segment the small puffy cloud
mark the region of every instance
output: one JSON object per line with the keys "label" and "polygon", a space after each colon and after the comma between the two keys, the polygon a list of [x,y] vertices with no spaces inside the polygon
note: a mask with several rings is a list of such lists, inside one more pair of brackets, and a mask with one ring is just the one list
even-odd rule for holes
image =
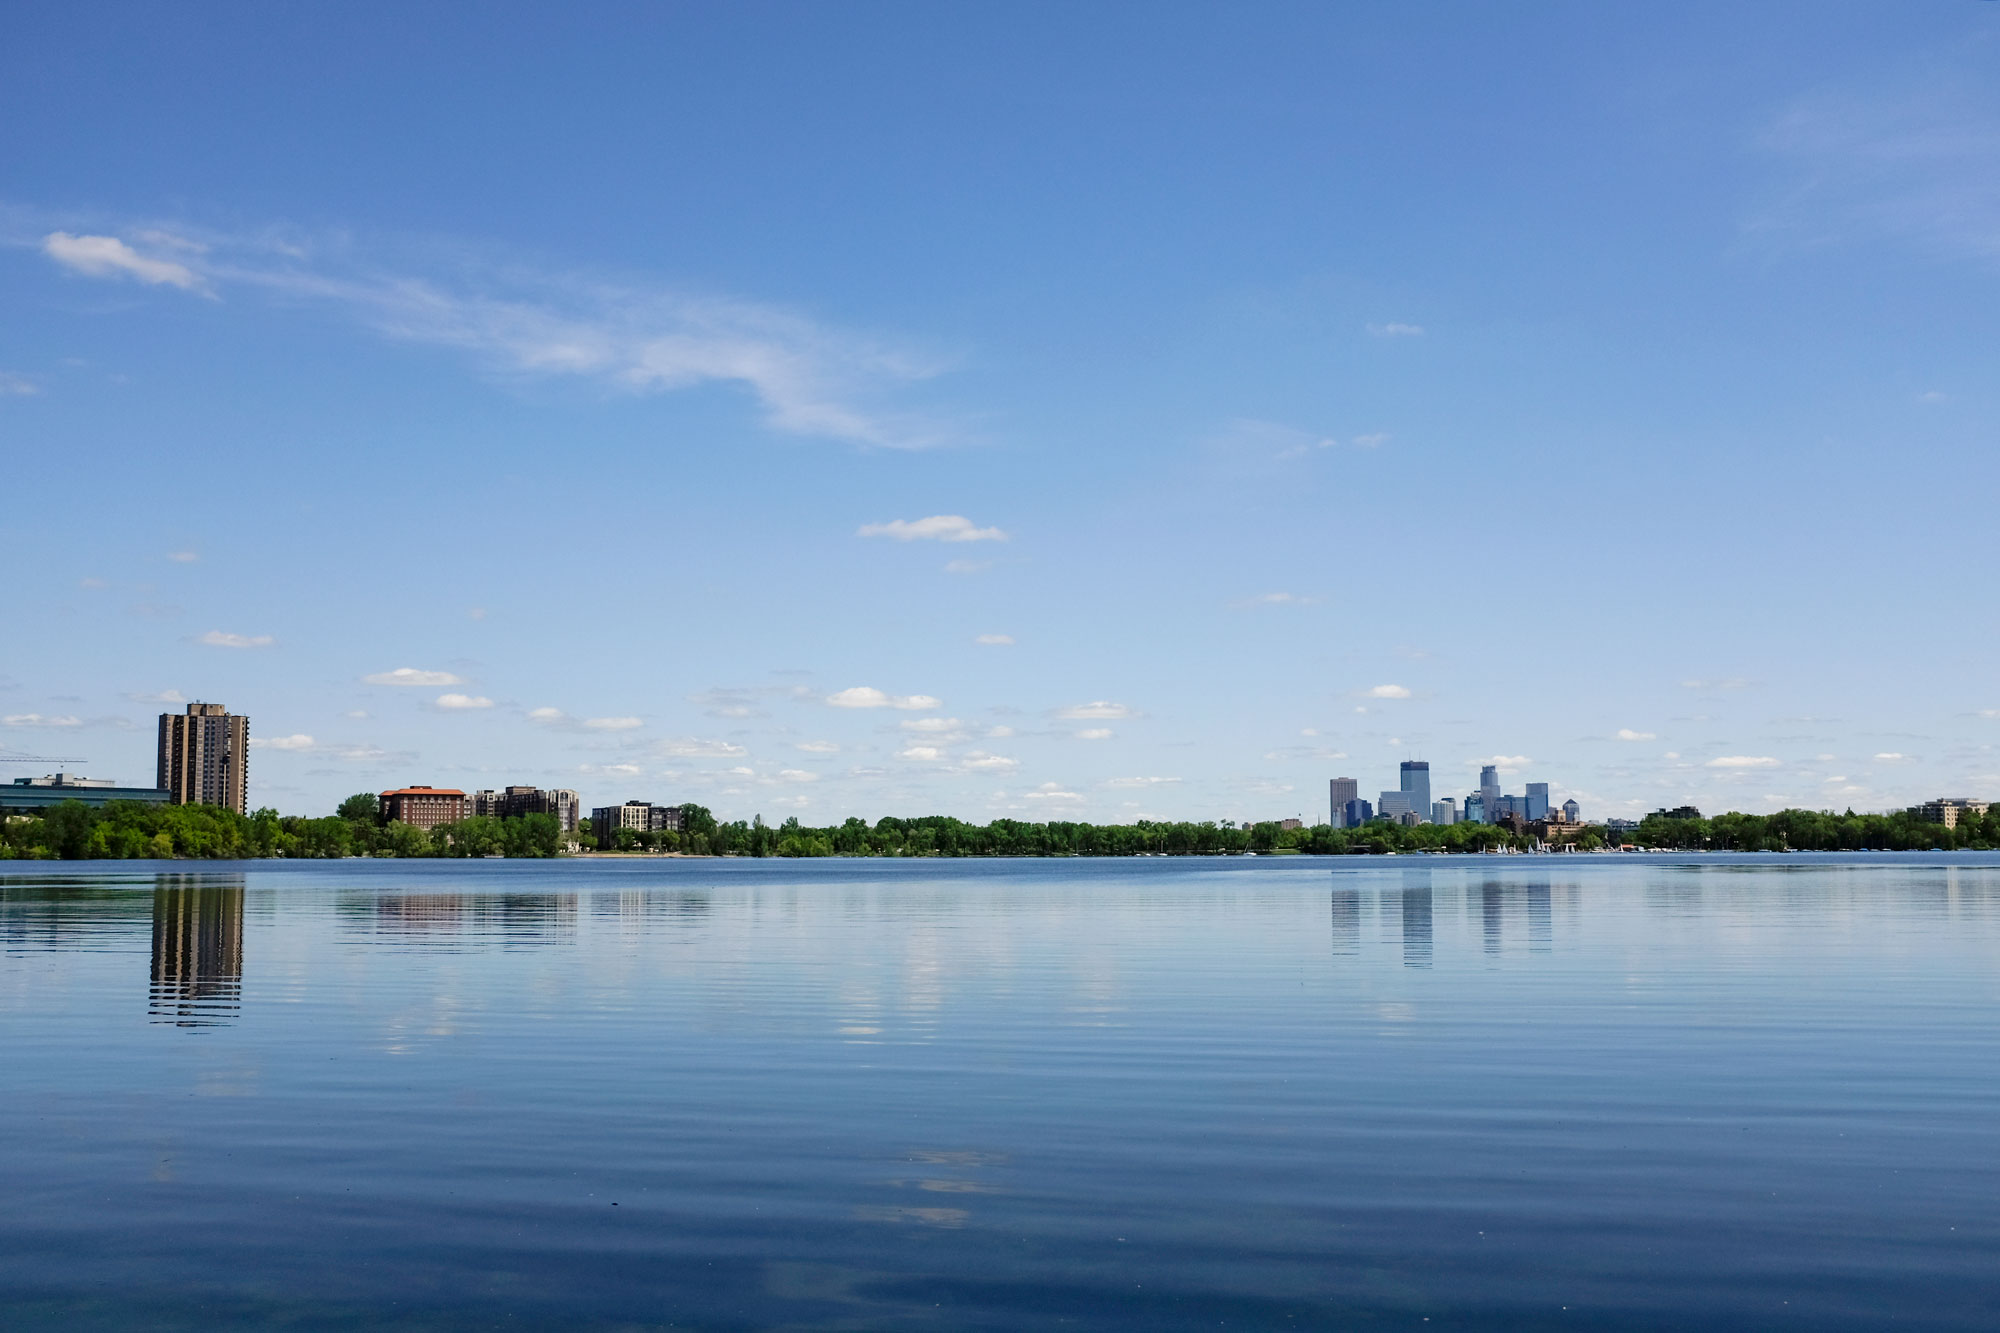
{"label": "small puffy cloud", "polygon": [[609,717],[587,718],[582,720],[581,726],[588,730],[605,731],[622,731],[636,729],[644,725],[641,718],[626,716],[613,716]]}
{"label": "small puffy cloud", "polygon": [[87,276],[107,278],[129,276],[149,285],[169,285],[192,291],[203,289],[202,280],[183,264],[142,254],[117,238],[108,236],[75,235],[56,230],[44,238],[42,248],[46,255],[63,266]]}
{"label": "small puffy cloud", "polygon": [[191,550],[181,550],[168,553],[166,558],[170,561],[178,563],[197,563],[200,559],[199,553]]}
{"label": "small puffy cloud", "polygon": [[1654,733],[1636,731],[1631,729],[1622,728],[1615,733],[1614,738],[1619,741],[1634,742],[1654,741],[1658,736]]}
{"label": "small puffy cloud", "polygon": [[362,677],[363,682],[374,685],[393,686],[443,687],[465,684],[464,679],[450,672],[401,667],[388,671],[375,673]]}
{"label": "small puffy cloud", "polygon": [[899,541],[932,540],[952,543],[1008,540],[1008,535],[996,527],[980,528],[962,515],[936,515],[914,520],[898,520],[863,525],[856,534],[861,537],[885,537]]}
{"label": "small puffy cloud", "polygon": [[1874,762],[1897,763],[1911,762],[1915,757],[1898,752],[1884,752],[1873,755]]}
{"label": "small puffy cloud", "polygon": [[897,726],[902,730],[933,735],[956,732],[961,729],[962,724],[958,718],[927,717],[901,721]]}
{"label": "small puffy cloud", "polygon": [[1178,777],[1136,776],[1109,779],[1103,784],[1108,788],[1120,790],[1138,790],[1178,784],[1183,780]]}
{"label": "small puffy cloud", "polygon": [[1090,728],[1080,730],[1075,733],[1079,739],[1093,741],[1111,739],[1114,734],[1113,730],[1108,728]]}
{"label": "small puffy cloud", "polygon": [[644,772],[643,766],[633,763],[626,762],[600,765],[585,764],[579,765],[577,771],[582,773],[618,776],[638,776]]}
{"label": "small puffy cloud", "polygon": [[165,704],[184,704],[189,701],[182,693],[176,690],[169,689],[155,693],[127,693],[125,697],[134,702]]}
{"label": "small puffy cloud", "polygon": [[1138,716],[1136,711],[1125,705],[1109,701],[1098,700],[1057,710],[1055,717],[1065,720],[1124,720]]}
{"label": "small puffy cloud", "polygon": [[567,716],[562,710],[552,707],[538,707],[529,711],[527,716],[531,721],[547,724],[563,722],[567,720]]}
{"label": "small puffy cloud", "polygon": [[967,753],[957,766],[961,771],[977,773],[1006,772],[1018,767],[1019,760],[976,750]]}
{"label": "small puffy cloud", "polygon": [[898,757],[913,760],[927,762],[936,761],[945,757],[945,751],[934,745],[913,744],[898,753]]}
{"label": "small puffy cloud", "polygon": [[268,635],[249,636],[216,630],[211,630],[199,636],[196,641],[204,645],[231,648],[258,648],[271,646],[274,642],[273,637]]}
{"label": "small puffy cloud", "polygon": [[887,707],[908,711],[926,711],[942,707],[942,701],[933,696],[921,695],[894,696],[872,687],[852,687],[827,696],[826,701],[830,706],[854,709],[867,709]]}
{"label": "small puffy cloud", "polygon": [[992,633],[976,635],[974,643],[984,646],[1013,646],[1016,642],[1012,635],[1002,633]]}
{"label": "small puffy cloud", "polygon": [[810,771],[794,769],[781,769],[777,775],[778,780],[782,782],[805,784],[819,781],[819,774]]}
{"label": "small puffy cloud", "polygon": [[0,396],[30,396],[39,393],[39,386],[26,377],[9,372],[0,372]]}
{"label": "small puffy cloud", "polygon": [[1723,756],[1707,761],[1706,766],[1715,769],[1736,770],[1770,768],[1779,766],[1781,761],[1776,758],[1767,756]]}
{"label": "small puffy cloud", "polygon": [[61,715],[47,716],[37,713],[23,713],[0,717],[0,723],[10,727],[55,728],[71,728],[83,726],[82,719],[72,715]]}
{"label": "small puffy cloud", "polygon": [[449,711],[486,709],[495,706],[492,699],[482,696],[476,696],[453,692],[440,695],[434,701],[434,706],[439,709]]}
{"label": "small puffy cloud", "polygon": [[802,752],[812,754],[831,754],[838,753],[840,748],[837,744],[829,741],[817,740],[796,743],[794,748]]}
{"label": "small puffy cloud", "polygon": [[1397,684],[1381,684],[1369,688],[1364,692],[1366,697],[1377,699],[1408,699],[1412,697],[1412,693],[1407,687]]}
{"label": "small puffy cloud", "polygon": [[306,751],[314,748],[315,742],[312,736],[304,734],[295,734],[287,736],[267,737],[252,737],[250,743],[253,748],[265,748],[282,751]]}
{"label": "small puffy cloud", "polygon": [[1380,324],[1369,323],[1367,329],[1371,336],[1382,338],[1420,337],[1425,331],[1421,325],[1402,322],[1389,322]]}
{"label": "small puffy cloud", "polygon": [[1024,794],[1026,799],[1059,803],[1069,803],[1078,802],[1085,799],[1078,793],[1064,789],[1059,783],[1047,782]]}

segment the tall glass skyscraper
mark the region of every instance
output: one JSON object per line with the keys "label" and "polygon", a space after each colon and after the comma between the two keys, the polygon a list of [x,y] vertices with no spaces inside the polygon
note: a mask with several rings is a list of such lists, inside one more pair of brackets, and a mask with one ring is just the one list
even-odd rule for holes
{"label": "tall glass skyscraper", "polygon": [[1404,761],[1400,768],[1400,790],[1408,797],[1411,809],[1418,813],[1421,818],[1430,819],[1432,803],[1429,766],[1428,761]]}
{"label": "tall glass skyscraper", "polygon": [[1483,822],[1492,822],[1497,819],[1501,794],[1497,766],[1493,765],[1485,765],[1481,767],[1479,783],[1479,793],[1482,799]]}

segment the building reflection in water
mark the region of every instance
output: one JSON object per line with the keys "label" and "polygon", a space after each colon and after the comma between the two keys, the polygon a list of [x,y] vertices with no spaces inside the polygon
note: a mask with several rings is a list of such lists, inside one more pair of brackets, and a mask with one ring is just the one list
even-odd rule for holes
{"label": "building reflection in water", "polygon": [[530,947],[575,940],[578,906],[577,894],[413,893],[344,894],[336,907],[346,930],[404,944],[431,948],[456,949]]}
{"label": "building reflection in water", "polygon": [[1433,894],[1430,871],[1409,871],[1404,874],[1404,884],[1401,894],[1403,965],[1413,968],[1430,968],[1433,960]]}
{"label": "building reflection in water", "polygon": [[1331,895],[1332,952],[1336,955],[1356,955],[1359,951],[1361,922],[1360,917],[1361,905],[1359,892],[1353,889],[1334,888]]}
{"label": "building reflection in water", "polygon": [[150,1012],[154,1021],[184,1026],[207,1026],[230,1021],[240,1010],[243,963],[244,881],[241,875],[157,875],[153,901]]}
{"label": "building reflection in water", "polygon": [[1553,948],[1552,885],[1546,880],[1531,881],[1525,884],[1509,884],[1503,881],[1490,879],[1481,884],[1479,892],[1484,952],[1492,956],[1502,952],[1507,916],[1514,915],[1518,932],[1520,919],[1525,917],[1529,951],[1548,954]]}

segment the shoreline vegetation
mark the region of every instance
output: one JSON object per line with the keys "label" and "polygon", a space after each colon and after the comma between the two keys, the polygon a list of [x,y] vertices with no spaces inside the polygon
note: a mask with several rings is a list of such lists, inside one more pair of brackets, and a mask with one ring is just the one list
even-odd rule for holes
{"label": "shoreline vegetation", "polygon": [[[1357,828],[1285,827],[1275,821],[1242,827],[1212,822],[1141,822],[1125,825],[999,820],[980,826],[948,816],[846,820],[838,826],[807,827],[794,818],[774,827],[761,820],[721,822],[701,806],[687,806],[685,832],[620,831],[616,848],[583,853],[591,839],[587,819],[578,833],[566,836],[555,816],[475,817],[433,829],[379,820],[374,794],[350,796],[330,817],[285,816],[266,808],[245,816],[222,806],[64,803],[36,816],[8,818],[0,827],[0,859],[258,859],[551,857],[570,854],[772,857],[1108,857],[1149,855],[1394,854],[1529,851],[1555,846],[1492,824],[1404,825],[1379,820]],[[1952,829],[1910,813],[1866,814],[1788,810],[1770,815],[1727,814],[1694,820],[1649,816],[1633,830],[1577,825],[1559,850],[1850,851],[1992,850],[2000,847],[2000,809],[1963,819]]]}

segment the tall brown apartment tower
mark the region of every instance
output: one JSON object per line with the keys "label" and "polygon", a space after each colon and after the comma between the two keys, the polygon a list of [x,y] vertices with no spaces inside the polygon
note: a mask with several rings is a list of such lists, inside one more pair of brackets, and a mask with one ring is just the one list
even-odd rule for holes
{"label": "tall brown apartment tower", "polygon": [[223,705],[199,703],[188,704],[185,714],[162,714],[159,719],[157,786],[170,792],[171,803],[221,805],[247,814],[247,779],[248,717],[229,714]]}

